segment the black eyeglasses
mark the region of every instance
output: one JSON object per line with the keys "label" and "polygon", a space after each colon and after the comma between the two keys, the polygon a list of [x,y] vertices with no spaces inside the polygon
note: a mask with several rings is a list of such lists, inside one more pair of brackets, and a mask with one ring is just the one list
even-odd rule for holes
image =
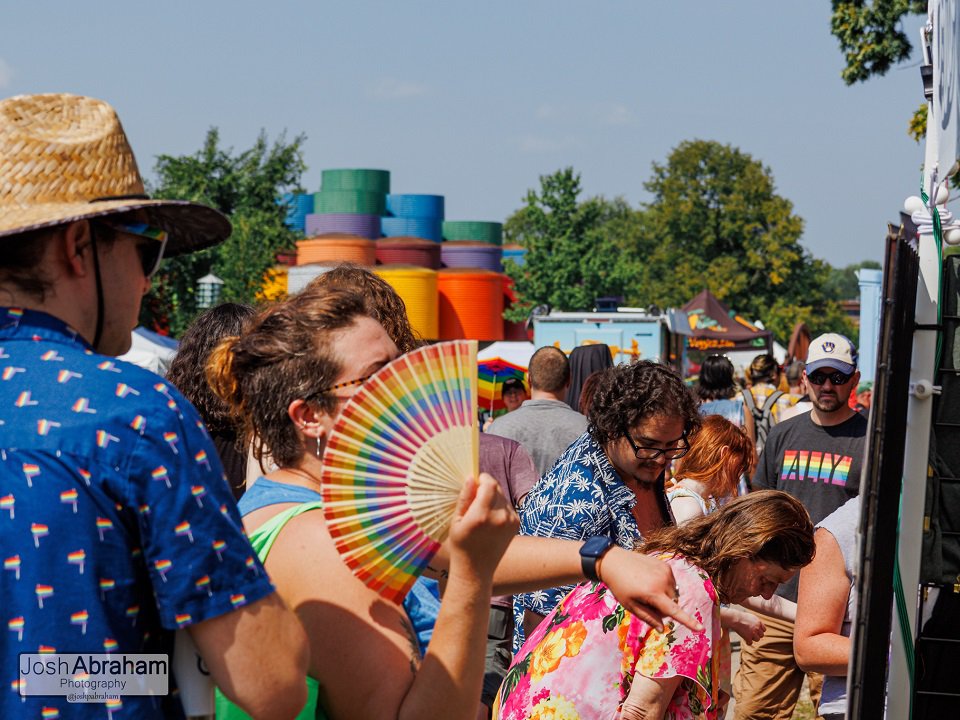
{"label": "black eyeglasses", "polygon": [[838,371],[828,374],[820,371],[807,374],[807,379],[813,384],[818,386],[823,385],[828,378],[834,386],[846,384],[852,378],[852,374],[848,374]]}
{"label": "black eyeglasses", "polygon": [[147,279],[151,278],[159,269],[167,242],[168,236],[167,232],[144,223],[112,223],[102,220],[96,222],[115,233],[121,233],[146,240],[137,245],[137,250],[144,276]]}
{"label": "black eyeglasses", "polygon": [[688,451],[689,447],[686,441],[686,430],[680,440],[684,445],[671,448],[661,448],[638,446],[634,441],[629,433],[625,429],[624,434],[638,460],[653,460],[658,459],[661,455],[665,455],[667,460],[672,460],[677,459],[685,455]]}

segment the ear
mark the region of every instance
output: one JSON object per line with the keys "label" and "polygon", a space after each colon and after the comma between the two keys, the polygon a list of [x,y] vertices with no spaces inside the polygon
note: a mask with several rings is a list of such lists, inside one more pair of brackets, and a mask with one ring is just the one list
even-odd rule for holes
{"label": "ear", "polygon": [[64,265],[69,273],[76,277],[83,277],[92,272],[93,265],[91,260],[85,256],[94,252],[89,221],[76,221],[65,226],[55,237],[56,246]]}
{"label": "ear", "polygon": [[288,416],[303,437],[314,439],[323,438],[328,432],[332,420],[325,412],[317,410],[303,399],[294,399],[288,407]]}

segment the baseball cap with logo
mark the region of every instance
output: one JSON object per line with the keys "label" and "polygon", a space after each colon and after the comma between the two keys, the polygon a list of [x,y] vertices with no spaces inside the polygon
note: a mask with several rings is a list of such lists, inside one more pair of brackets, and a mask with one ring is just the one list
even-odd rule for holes
{"label": "baseball cap with logo", "polygon": [[858,355],[855,347],[851,341],[843,335],[835,333],[825,333],[812,340],[809,346],[805,367],[806,373],[809,374],[823,367],[828,367],[842,372],[848,375],[854,373],[857,369]]}
{"label": "baseball cap with logo", "polygon": [[501,394],[503,394],[514,390],[518,390],[525,393],[525,387],[523,382],[516,378],[509,378],[502,384]]}

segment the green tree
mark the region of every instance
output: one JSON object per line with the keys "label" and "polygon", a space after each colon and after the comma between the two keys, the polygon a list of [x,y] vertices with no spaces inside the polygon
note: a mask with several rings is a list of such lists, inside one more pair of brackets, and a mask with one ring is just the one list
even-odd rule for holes
{"label": "green tree", "polygon": [[[908,59],[912,51],[912,45],[902,26],[902,21],[905,16],[913,14],[925,14],[927,10],[927,0],[832,0],[831,32],[838,39],[846,64],[840,75],[848,85],[864,81],[875,75],[884,75],[893,66]],[[927,107],[924,102],[913,115],[908,125],[908,133],[918,142],[925,136]]]}
{"label": "green tree", "polygon": [[804,221],[793,213],[792,202],[777,194],[770,170],[739,149],[711,141],[685,141],[672,151],[665,164],[654,163],[652,177],[644,186],[654,196],[643,212],[642,237],[635,243],[631,256],[642,259],[628,301],[638,305],[680,306],[705,287],[743,316],[760,320],[781,340],[787,339],[795,323],[802,320],[814,331],[852,331],[836,300],[825,292],[830,267],[814,257],[799,243]]}
{"label": "green tree", "polygon": [[841,269],[831,267],[829,277],[824,291],[828,297],[838,300],[847,300],[859,298],[859,281],[856,274],[859,269],[882,269],[882,265],[878,261],[868,260],[852,264]]}
{"label": "green tree", "polygon": [[540,177],[540,191],[528,190],[525,206],[508,218],[504,231],[506,241],[519,244],[528,250],[523,267],[509,260],[505,263],[507,272],[514,281],[518,300],[505,314],[508,320],[524,321],[535,306],[544,305],[557,310],[575,311],[592,309],[596,297],[608,295],[623,295],[630,281],[631,262],[621,262],[624,248],[622,240],[630,234],[625,231],[635,219],[636,214],[623,200],[607,201],[599,197],[578,202],[581,191],[580,177],[571,167]]}
{"label": "green tree", "polygon": [[274,265],[277,251],[292,247],[298,236],[284,225],[286,208],[279,202],[283,192],[300,191],[300,179],[305,169],[302,152],[303,134],[288,142],[283,134],[271,145],[263,132],[251,148],[237,154],[219,146],[219,131],[213,128],[208,131],[202,148],[196,154],[184,156],[159,155],[155,168],[158,182],[153,194],[157,197],[193,200],[215,207],[230,218],[234,229],[231,236],[221,245],[191,254],[165,260],[153,288],[143,304],[141,324],[167,330],[178,337],[197,315],[196,281],[211,271],[225,281],[220,300],[253,303],[269,268]]}

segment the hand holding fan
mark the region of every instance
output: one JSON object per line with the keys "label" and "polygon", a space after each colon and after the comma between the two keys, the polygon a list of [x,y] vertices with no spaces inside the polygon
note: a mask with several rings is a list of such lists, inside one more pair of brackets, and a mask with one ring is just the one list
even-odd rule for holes
{"label": "hand holding fan", "polygon": [[447,536],[459,493],[467,477],[478,477],[477,378],[476,341],[451,341],[423,347],[393,361],[372,376],[346,404],[328,440],[324,454],[321,481],[327,527],[346,564],[366,585],[399,604]]}

